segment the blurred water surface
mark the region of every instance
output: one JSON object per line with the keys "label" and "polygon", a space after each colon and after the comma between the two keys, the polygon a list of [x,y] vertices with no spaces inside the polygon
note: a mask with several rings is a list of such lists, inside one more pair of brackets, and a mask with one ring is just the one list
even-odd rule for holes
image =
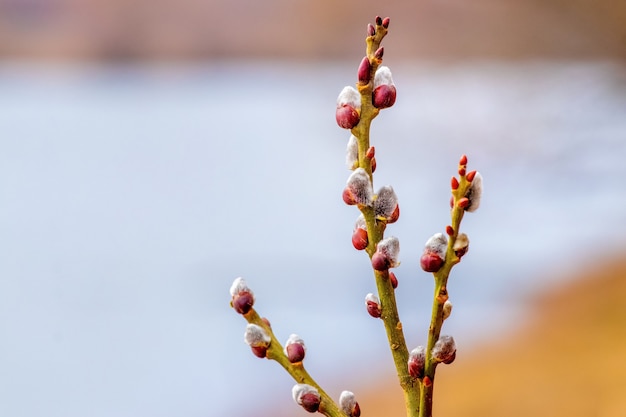
{"label": "blurred water surface", "polygon": [[[229,308],[228,288],[235,277],[244,276],[256,293],[258,311],[269,318],[280,340],[297,331],[309,345],[307,366],[332,393],[349,387],[359,375],[363,384],[392,369],[381,325],[364,314],[363,297],[376,289],[364,254],[355,252],[349,241],[356,210],[343,204],[340,194],[349,172],[343,162],[348,133],[334,124],[334,102],[339,89],[355,80],[353,66],[244,61],[159,69],[138,67],[85,68],[4,64],[0,69],[0,334],[0,416],[191,416],[243,415],[260,404],[292,407],[289,392],[292,382],[277,365],[255,359],[243,342],[244,321]],[[424,343],[433,280],[419,269],[418,259],[424,241],[448,223],[449,180],[462,153],[469,155],[469,168],[481,170],[486,191],[480,211],[465,217],[463,228],[472,241],[469,255],[456,267],[449,288],[455,310],[445,327],[462,349],[511,330],[524,321],[523,297],[547,285],[559,285],[571,269],[601,260],[623,248],[626,194],[626,81],[624,67],[613,63],[539,62],[509,64],[478,62],[454,67],[406,62],[392,65],[399,96],[394,108],[383,111],[374,123],[372,136],[377,154],[376,186],[392,184],[400,198],[401,218],[387,231],[401,239],[398,299],[409,346]]]}

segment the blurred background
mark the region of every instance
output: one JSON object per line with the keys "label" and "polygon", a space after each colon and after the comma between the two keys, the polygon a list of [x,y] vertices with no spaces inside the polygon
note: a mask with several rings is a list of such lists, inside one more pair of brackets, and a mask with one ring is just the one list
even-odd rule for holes
{"label": "blurred background", "polygon": [[625,325],[626,119],[626,3],[607,0],[477,1],[447,0],[418,2],[243,0],[236,1],[0,0],[0,415],[15,417],[308,415],[291,401],[292,380],[278,365],[256,359],[243,342],[245,323],[229,306],[229,287],[235,277],[244,276],[256,294],[258,313],[269,318],[279,340],[297,332],[308,344],[307,368],[335,398],[343,388],[356,392],[365,415],[404,415],[382,324],[366,315],[363,298],[375,288],[367,258],[353,249],[349,239],[358,212],[339,197],[349,173],[343,159],[349,133],[335,126],[335,98],[344,85],[354,85],[368,24],[377,15],[391,17],[390,33],[382,44],[398,90],[397,103],[374,120],[372,135],[378,163],[374,187],[392,184],[400,199],[401,219],[387,230],[401,240],[398,300],[409,348],[425,343],[433,280],[418,268],[423,243],[448,223],[449,180],[462,153],[484,175],[485,191],[481,209],[465,217],[463,229],[471,239],[471,251],[454,270],[449,289],[455,309],[443,330],[455,337],[459,351],[454,365],[440,369],[434,408],[442,415],[485,416],[519,415],[622,416],[626,411]]}

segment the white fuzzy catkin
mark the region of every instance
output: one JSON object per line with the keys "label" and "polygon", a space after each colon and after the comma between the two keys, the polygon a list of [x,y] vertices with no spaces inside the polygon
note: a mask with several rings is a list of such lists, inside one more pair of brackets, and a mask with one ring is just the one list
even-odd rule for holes
{"label": "white fuzzy catkin", "polygon": [[454,251],[467,251],[469,244],[469,240],[468,236],[464,233],[459,233],[454,243],[453,248]]}
{"label": "white fuzzy catkin", "polygon": [[469,212],[474,212],[479,208],[481,200],[482,195],[483,187],[482,175],[478,172],[477,172],[468,190],[465,195],[469,200],[469,204],[465,210]]}
{"label": "white fuzzy catkin", "polygon": [[296,343],[300,344],[304,349],[306,352],[306,346],[303,339],[301,338],[296,334],[291,334],[287,340],[285,344],[285,350],[288,345]]}
{"label": "white fuzzy catkin", "polygon": [[380,305],[380,302],[379,297],[372,293],[368,293],[365,298],[365,301],[366,305],[370,302],[372,302],[378,305]]}
{"label": "white fuzzy catkin", "polygon": [[258,326],[259,325],[249,323],[246,328],[244,336],[244,340],[248,345],[252,347],[256,347],[269,346],[271,338],[262,327]]}
{"label": "white fuzzy catkin", "polygon": [[348,169],[353,170],[358,167],[358,143],[357,138],[353,135],[351,135],[348,142],[346,150],[346,165]]}
{"label": "white fuzzy catkin", "polygon": [[362,213],[357,218],[354,228],[355,230],[360,228],[367,231],[367,227],[365,219]]}
{"label": "white fuzzy catkin", "polygon": [[400,247],[398,237],[390,236],[380,241],[377,246],[377,250],[385,254],[390,261],[391,267],[395,267],[399,265],[398,260],[399,253]]}
{"label": "white fuzzy catkin", "polygon": [[342,391],[340,395],[339,402],[340,407],[346,415],[351,416],[355,407],[357,403],[356,398],[353,392],[349,391]]}
{"label": "white fuzzy catkin", "polygon": [[319,393],[317,389],[311,385],[305,384],[295,384],[292,389],[292,396],[294,400],[297,404],[302,405],[301,399],[303,395],[308,394],[313,394],[319,397]]}
{"label": "white fuzzy catkin", "polygon": [[425,252],[436,253],[441,259],[445,259],[445,256],[447,248],[447,240],[446,236],[441,233],[436,233],[428,239],[425,245]]}
{"label": "white fuzzy catkin", "polygon": [[388,219],[394,212],[398,204],[398,200],[394,190],[392,186],[384,186],[380,188],[377,194],[377,198],[374,202],[375,213],[377,217],[380,217],[384,219]]}
{"label": "white fuzzy catkin", "polygon": [[380,66],[377,70],[375,74],[374,83],[374,88],[375,88],[381,85],[395,85],[392,78],[392,74],[390,70],[387,66]]}
{"label": "white fuzzy catkin", "polygon": [[450,315],[452,311],[453,307],[453,305],[450,300],[446,300],[443,306],[443,320],[446,320]]}
{"label": "white fuzzy catkin", "polygon": [[408,361],[408,365],[409,373],[414,377],[421,377],[424,371],[425,363],[425,346],[418,346],[412,350],[409,354]]}
{"label": "white fuzzy catkin", "polygon": [[238,294],[242,292],[247,292],[251,294],[252,294],[252,292],[249,287],[248,288],[246,281],[241,277],[237,277],[233,282],[233,283],[230,288],[230,293],[232,297],[234,297]]}
{"label": "white fuzzy catkin", "polygon": [[372,204],[373,192],[370,178],[364,168],[357,168],[350,176],[347,181],[347,187],[353,195],[357,203],[363,205],[368,206]]}
{"label": "white fuzzy catkin", "polygon": [[456,352],[456,345],[453,337],[448,335],[442,335],[435,344],[431,352],[433,359],[439,362],[443,362],[451,358]]}
{"label": "white fuzzy catkin", "polygon": [[347,86],[342,89],[337,99],[337,107],[341,107],[345,105],[349,105],[356,109],[361,109],[361,97],[358,91],[354,87],[350,86]]}

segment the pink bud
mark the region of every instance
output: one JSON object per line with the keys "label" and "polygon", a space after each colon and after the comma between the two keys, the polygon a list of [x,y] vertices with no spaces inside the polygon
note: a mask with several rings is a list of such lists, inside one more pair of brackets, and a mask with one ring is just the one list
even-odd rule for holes
{"label": "pink bud", "polygon": [[373,268],[379,271],[384,271],[399,265],[399,263],[397,259],[399,254],[399,242],[397,238],[392,236],[382,240],[378,243],[376,252],[374,254],[371,259]]}
{"label": "pink bud", "polygon": [[252,309],[255,300],[253,292],[248,287],[244,279],[240,277],[234,280],[231,286],[230,291],[232,297],[231,301],[231,305],[237,313],[242,314],[246,314]]}
{"label": "pink bud", "polygon": [[336,120],[339,126],[343,128],[350,129],[357,125],[360,119],[359,110],[361,105],[360,94],[354,87],[346,86],[340,93],[337,99]]}
{"label": "pink bud", "polygon": [[390,22],[390,18],[389,17],[385,17],[382,21],[382,25],[384,28],[388,28]]}
{"label": "pink bud", "polygon": [[368,57],[364,57],[361,62],[358,69],[358,78],[359,84],[364,85],[368,84],[369,83],[371,78],[370,71],[371,66]]}
{"label": "pink bud", "polygon": [[303,340],[299,336],[295,334],[291,334],[286,343],[284,350],[285,354],[288,358],[291,363],[295,363],[302,362],[305,356],[306,351],[306,347]]}
{"label": "pink bud", "polygon": [[447,238],[442,233],[438,233],[429,238],[427,242],[426,242],[423,254],[420,259],[420,264],[423,270],[427,272],[437,272],[444,265],[447,246]]}
{"label": "pink bud", "polygon": [[343,192],[343,196],[344,202],[349,205],[356,205],[354,204],[369,206],[372,204],[373,192],[370,178],[366,171],[362,168],[357,168],[350,176],[347,181],[346,187]]}
{"label": "pink bud", "polygon": [[437,362],[442,362],[445,364],[449,364],[453,362],[456,356],[456,347],[455,342],[452,336],[444,335],[445,336],[440,336],[439,340],[435,344],[431,352],[433,360]]}
{"label": "pink bud", "polygon": [[371,317],[377,318],[381,318],[382,308],[378,297],[372,293],[368,293],[365,298],[366,308]]}
{"label": "pink bud", "polygon": [[307,411],[311,413],[318,412],[321,401],[321,397],[317,389],[309,385],[305,384],[296,384],[292,389],[292,395],[296,403],[301,406]]}
{"label": "pink bud", "polygon": [[340,396],[339,404],[343,412],[349,417],[360,417],[360,408],[358,403],[356,400],[355,396],[352,392],[348,391],[343,391]]}
{"label": "pink bud", "polygon": [[374,36],[376,32],[374,26],[372,24],[368,24],[367,31],[368,36]]}
{"label": "pink bud", "polygon": [[423,346],[419,346],[410,352],[408,360],[408,369],[409,375],[413,378],[422,378],[424,373],[425,363],[425,349]]}

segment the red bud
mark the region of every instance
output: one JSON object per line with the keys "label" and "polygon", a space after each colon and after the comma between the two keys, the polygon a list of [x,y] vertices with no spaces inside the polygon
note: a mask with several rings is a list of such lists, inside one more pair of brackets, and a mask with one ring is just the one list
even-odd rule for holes
{"label": "red bud", "polygon": [[363,250],[367,247],[368,243],[368,236],[367,231],[361,228],[356,228],[353,233],[352,238],[352,242],[355,249],[359,250]]}
{"label": "red bud", "polygon": [[391,215],[387,220],[387,223],[390,224],[395,222],[398,220],[400,213],[399,205],[396,205],[396,207]]}
{"label": "red bud", "polygon": [[343,128],[347,129],[351,129],[359,123],[360,117],[359,113],[356,109],[349,105],[344,105],[336,108],[336,120],[338,125]]}
{"label": "red bud", "polygon": [[248,313],[251,309],[254,303],[254,297],[251,293],[246,291],[247,292],[241,292],[235,295],[232,300],[232,305],[236,312],[242,315]]}
{"label": "red bud", "polygon": [[356,199],[354,195],[349,188],[346,187],[343,191],[342,196],[344,202],[348,205],[356,205],[357,203]]}
{"label": "red bud", "polygon": [[468,173],[467,172],[466,178],[468,182],[472,182],[477,172],[475,170]]}
{"label": "red bud", "polygon": [[268,348],[265,346],[251,346],[251,350],[254,355],[260,358],[264,358],[266,357],[266,353]]}
{"label": "red bud", "polygon": [[398,285],[398,281],[396,276],[395,275],[391,270],[389,273],[389,276],[390,282],[393,288],[396,289]]}
{"label": "red bud", "polygon": [[374,156],[371,160],[371,163],[372,173],[374,173],[376,169],[377,164],[376,163],[376,159]]}
{"label": "red bud", "polygon": [[433,273],[439,271],[443,265],[444,261],[441,257],[434,253],[430,252],[426,252],[421,256],[420,260],[420,264],[423,270],[427,272],[431,272]]}
{"label": "red bud", "polygon": [[369,57],[364,57],[361,62],[358,69],[358,78],[359,84],[363,85],[367,85],[370,81],[371,79],[370,62],[368,58]]}
{"label": "red bud", "polygon": [[382,25],[384,28],[388,28],[390,22],[390,18],[388,17],[387,17],[382,20]]}
{"label": "red bud", "polygon": [[372,159],[375,155],[375,148],[374,146],[370,146],[366,152],[366,157],[370,159]]}
{"label": "red bud", "polygon": [[319,394],[313,393],[304,393],[300,398],[301,403],[300,404],[305,410],[311,413],[314,413],[318,411],[321,401]]}
{"label": "red bud", "polygon": [[382,84],[375,88],[372,94],[373,96],[372,100],[374,106],[380,109],[391,107],[395,103],[396,99],[396,90],[395,86],[386,84]]}
{"label": "red bud", "polygon": [[456,355],[456,350],[452,355],[445,360],[443,360],[443,363],[446,364],[450,364],[455,361]]}
{"label": "red bud", "polygon": [[378,26],[382,25],[383,21],[383,20],[380,16],[376,16],[375,21]]}
{"label": "red bud", "polygon": [[466,155],[462,155],[459,162],[459,165],[463,166],[467,165],[468,159],[467,161],[467,157]]}
{"label": "red bud", "polygon": [[372,265],[373,268],[378,271],[385,271],[389,269],[391,263],[389,258],[384,253],[380,252],[376,251],[378,252],[375,252],[371,259]]}
{"label": "red bud", "polygon": [[384,53],[384,49],[383,47],[379,47],[375,52],[374,55],[377,60],[382,60]]}
{"label": "red bud", "polygon": [[367,31],[368,36],[374,36],[376,32],[374,26],[372,24],[368,24]]}
{"label": "red bud", "polygon": [[309,385],[305,384],[296,384],[292,390],[292,395],[297,404],[303,407],[307,411],[313,413],[318,411],[320,406],[321,401],[321,397],[317,389]]}
{"label": "red bud", "polygon": [[371,293],[368,293],[365,299],[366,303],[366,308],[371,317],[380,318],[382,313],[381,308],[380,302],[377,296]]}
{"label": "red bud", "polygon": [[466,197],[462,197],[464,198],[459,199],[457,203],[458,207],[461,208],[466,208],[469,206],[470,202],[470,200]]}
{"label": "red bud", "polygon": [[446,234],[449,234],[447,235],[452,236],[454,233],[454,228],[453,230],[452,226],[448,225],[447,227],[446,225]]}
{"label": "red bud", "polygon": [[305,349],[303,345],[299,343],[291,343],[285,347],[286,353],[290,363],[295,363],[302,362],[305,356]]}
{"label": "red bud", "polygon": [[451,186],[452,190],[457,190],[459,186],[459,183],[456,177],[452,177],[451,182]]}

